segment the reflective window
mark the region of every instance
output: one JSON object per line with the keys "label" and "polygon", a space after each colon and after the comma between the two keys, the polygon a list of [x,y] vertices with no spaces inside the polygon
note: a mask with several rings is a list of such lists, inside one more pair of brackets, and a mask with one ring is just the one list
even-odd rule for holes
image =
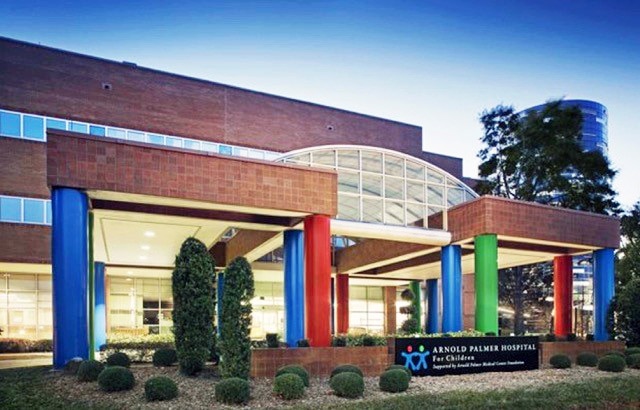
{"label": "reflective window", "polygon": [[365,171],[377,173],[382,173],[382,153],[376,152],[370,152],[362,151],[362,169]]}
{"label": "reflective window", "polygon": [[434,205],[444,205],[444,190],[443,186],[433,185],[427,185],[428,195],[427,199],[429,204]]}
{"label": "reflective window", "polygon": [[383,200],[379,199],[363,198],[363,221],[367,222],[378,223],[383,223]]}
{"label": "reflective window", "polygon": [[47,119],[46,122],[46,127],[51,129],[66,130],[66,121],[62,120],[52,119]]}
{"label": "reflective window", "polygon": [[220,145],[219,148],[219,153],[225,155],[232,155],[232,147],[227,145]]}
{"label": "reflective window", "polygon": [[386,177],[385,180],[385,195],[384,193],[385,198],[398,199],[404,199],[404,179],[391,177]]}
{"label": "reflective window", "polygon": [[326,151],[313,152],[313,161],[314,165],[318,165],[335,166],[335,151],[330,150]]}
{"label": "reflective window", "polygon": [[21,199],[18,198],[0,197],[0,220],[4,221],[13,222],[21,222]]}
{"label": "reflective window", "polygon": [[196,150],[200,150],[200,143],[199,141],[191,140],[184,140],[184,148]]}
{"label": "reflective window", "polygon": [[38,117],[25,115],[23,117],[23,133],[26,138],[41,140],[45,140],[44,124],[44,120],[42,117]]}
{"label": "reflective window", "polygon": [[338,216],[340,219],[351,220],[360,220],[360,199],[358,196],[344,195],[340,194],[338,204]]}
{"label": "reflective window", "polygon": [[359,174],[355,172],[349,172],[345,171],[338,174],[338,192],[360,193]]}
{"label": "reflective window", "polygon": [[211,152],[218,152],[218,149],[216,144],[207,142],[203,142],[202,144],[202,148],[204,151]]}
{"label": "reflective window", "polygon": [[419,202],[425,202],[425,187],[424,183],[422,183],[411,181],[407,181],[407,200]]}
{"label": "reflective window", "polygon": [[69,125],[69,131],[71,131],[81,133],[88,133],[88,125],[84,123],[74,122],[70,122]]}
{"label": "reflective window", "polygon": [[132,141],[141,142],[145,142],[145,137],[144,133],[140,132],[128,131],[127,134],[127,139]]}
{"label": "reflective window", "polygon": [[164,145],[165,143],[165,137],[160,135],[148,134],[149,142],[153,144]]}
{"label": "reflective window", "polygon": [[363,195],[382,196],[383,189],[382,188],[382,181],[383,177],[381,175],[377,175],[373,174],[363,173],[362,175]]}
{"label": "reflective window", "polygon": [[183,146],[182,142],[183,143],[182,139],[170,137],[166,137],[166,145],[172,147],[182,148]]}
{"label": "reflective window", "polygon": [[21,136],[20,123],[20,115],[6,112],[0,112],[0,134],[7,136],[19,137]]}
{"label": "reflective window", "polygon": [[113,128],[108,128],[107,131],[107,136],[109,137],[121,139],[125,139],[126,138],[126,134],[125,130]]}
{"label": "reflective window", "polygon": [[345,150],[343,151],[338,151],[338,167],[343,168],[358,169],[360,168],[359,163],[359,152],[356,150]]}
{"label": "reflective window", "polygon": [[23,205],[24,207],[24,222],[31,223],[44,223],[45,219],[45,215],[44,208],[45,210],[45,205],[43,201],[39,200],[24,199]]}
{"label": "reflective window", "polygon": [[91,125],[89,128],[89,132],[91,135],[100,136],[105,136],[106,132],[105,127]]}
{"label": "reflective window", "polygon": [[396,201],[385,201],[385,223],[395,225],[405,225],[404,208],[404,203]]}
{"label": "reflective window", "polygon": [[45,223],[47,224],[51,224],[52,222],[52,214],[51,201],[46,201],[45,212],[46,212],[45,219]]}

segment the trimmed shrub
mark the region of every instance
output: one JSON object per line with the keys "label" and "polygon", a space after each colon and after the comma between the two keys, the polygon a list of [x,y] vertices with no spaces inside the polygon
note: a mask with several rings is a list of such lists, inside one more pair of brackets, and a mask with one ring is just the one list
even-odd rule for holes
{"label": "trimmed shrub", "polygon": [[623,357],[616,355],[606,355],[599,359],[598,365],[598,369],[603,371],[612,372],[620,372],[624,371],[626,365],[625,360]]}
{"label": "trimmed shrub", "polygon": [[194,376],[204,368],[204,361],[198,356],[184,356],[179,361],[180,371],[185,375],[190,376]]}
{"label": "trimmed shrub", "polygon": [[415,294],[413,292],[410,288],[405,288],[401,293],[401,299],[405,301],[411,301],[415,298]]}
{"label": "trimmed shrub", "polygon": [[216,401],[226,404],[243,404],[249,401],[250,395],[250,387],[248,381],[237,377],[230,377],[232,378],[223,379],[215,385],[215,397]]}
{"label": "trimmed shrub", "polygon": [[340,365],[334,368],[332,371],[330,378],[332,378],[337,375],[343,373],[354,373],[362,377],[364,376],[362,370],[356,366],[355,365],[347,364],[343,364],[345,365]]}
{"label": "trimmed shrub", "polygon": [[178,394],[178,388],[175,382],[167,376],[156,376],[147,380],[144,387],[145,389],[145,398],[149,401],[164,401],[174,399]]}
{"label": "trimmed shrub", "polygon": [[579,366],[592,367],[596,367],[598,363],[598,357],[596,354],[589,352],[585,352],[579,354],[576,359],[576,364]]}
{"label": "trimmed shrub", "polygon": [[78,357],[74,358],[73,358],[66,362],[63,372],[67,375],[76,375],[82,362],[84,361],[82,358]]}
{"label": "trimmed shrub", "polygon": [[270,348],[278,348],[279,346],[279,337],[277,333],[267,333],[266,335],[266,339],[267,347]]}
{"label": "trimmed shrub", "polygon": [[230,262],[224,274],[224,291],[222,299],[222,304],[220,348],[221,355],[220,372],[223,378],[236,377],[247,379],[249,375],[251,358],[250,330],[252,309],[251,300],[254,295],[254,281],[251,266],[245,257],[238,257]]}
{"label": "trimmed shrub", "polygon": [[89,382],[96,381],[99,375],[105,368],[104,364],[98,361],[94,360],[86,360],[81,362],[77,370],[77,377],[80,382]]}
{"label": "trimmed shrub", "polygon": [[334,375],[330,380],[330,386],[336,395],[340,397],[351,398],[357,398],[362,396],[364,392],[364,382],[363,377],[356,373],[347,371]]}
{"label": "trimmed shrub", "polygon": [[282,367],[278,369],[276,373],[276,377],[277,377],[283,374],[295,374],[299,376],[303,382],[304,386],[307,387],[309,386],[309,375],[307,371],[303,366],[299,365],[288,365]]}
{"label": "trimmed shrub", "polygon": [[404,370],[398,369],[391,369],[393,370],[388,370],[382,373],[379,382],[379,386],[382,391],[394,393],[406,391],[408,389],[409,385],[410,378]]}
{"label": "trimmed shrub", "polygon": [[347,345],[347,337],[343,335],[338,335],[340,336],[334,336],[332,339],[332,343],[330,344],[334,347],[346,347]]}
{"label": "trimmed shrub", "polygon": [[297,342],[297,347],[310,347],[310,343],[309,343],[308,339],[302,339]]}
{"label": "trimmed shrub", "polygon": [[625,358],[625,354],[621,352],[617,351],[609,351],[605,353],[604,356],[612,356],[610,355],[618,356],[624,359]]}
{"label": "trimmed shrub", "polygon": [[630,347],[625,350],[625,355],[628,356],[635,354],[640,354],[640,347]]}
{"label": "trimmed shrub", "polygon": [[406,372],[409,377],[409,381],[411,380],[412,376],[412,371],[408,368],[402,365],[398,365],[394,364],[386,368],[385,371],[394,370],[402,370]]}
{"label": "trimmed shrub", "polygon": [[133,361],[151,361],[153,353],[159,349],[166,348],[175,349],[174,338],[173,334],[159,334],[155,335],[117,336],[107,339],[107,343],[101,349],[107,356],[117,352],[124,352],[128,354]]}
{"label": "trimmed shrub", "polygon": [[549,333],[545,335],[545,341],[548,342],[555,342],[557,340],[556,335],[552,333]]}
{"label": "trimmed shrub", "polygon": [[387,341],[386,337],[364,333],[359,335],[347,335],[347,346],[387,346]]}
{"label": "trimmed shrub", "polygon": [[175,349],[168,349],[159,349],[154,352],[152,361],[154,366],[158,367],[165,366],[171,366],[177,362],[177,353]]}
{"label": "trimmed shrub", "polygon": [[408,334],[419,333],[420,331],[420,326],[419,321],[413,318],[409,318],[402,323],[401,328],[400,328],[402,332]]}
{"label": "trimmed shrub", "polygon": [[640,353],[630,354],[626,359],[626,363],[629,368],[640,369]]}
{"label": "trimmed shrub", "polygon": [[129,390],[133,388],[135,381],[133,374],[128,368],[119,366],[108,366],[98,375],[98,383],[101,389],[106,392],[111,392]]}
{"label": "trimmed shrub", "polygon": [[0,353],[21,353],[28,352],[30,348],[31,341],[27,339],[19,339],[7,338],[5,339],[0,339]]}
{"label": "trimmed shrub", "polygon": [[556,354],[551,357],[549,362],[552,367],[557,369],[561,369],[570,368],[571,366],[571,360],[567,355],[561,354]]}
{"label": "trimmed shrub", "polygon": [[[181,246],[180,251],[175,260],[175,268],[172,275],[173,307],[173,330],[175,338],[175,344],[181,370],[184,374],[193,375],[194,369],[201,369],[209,356],[213,346],[213,321],[216,303],[214,286],[216,277],[214,262],[205,245],[196,238],[191,237],[186,239]],[[182,369],[183,364],[189,365],[190,369]]]}
{"label": "trimmed shrub", "polygon": [[375,338],[371,335],[365,334],[362,339],[362,342],[363,346],[376,346],[376,342]]}
{"label": "trimmed shrub", "polygon": [[114,366],[129,367],[131,363],[131,361],[127,354],[126,354],[122,352],[116,352],[109,356],[108,356],[106,360],[107,366]]}
{"label": "trimmed shrub", "polygon": [[486,331],[485,336],[489,337],[493,337],[497,335],[496,334],[495,332],[487,332]]}
{"label": "trimmed shrub", "polygon": [[571,333],[567,335],[567,339],[565,339],[569,342],[572,342],[577,340],[577,335],[575,333]]}
{"label": "trimmed shrub", "polygon": [[586,339],[586,341],[594,341],[594,335],[592,334],[587,334]]}
{"label": "trimmed shrub", "polygon": [[33,341],[30,350],[32,352],[52,352],[53,350],[53,343],[52,339],[41,339]]}
{"label": "trimmed shrub", "polygon": [[292,373],[285,373],[275,377],[273,392],[285,400],[290,400],[302,398],[305,389],[305,385],[302,379],[299,375]]}

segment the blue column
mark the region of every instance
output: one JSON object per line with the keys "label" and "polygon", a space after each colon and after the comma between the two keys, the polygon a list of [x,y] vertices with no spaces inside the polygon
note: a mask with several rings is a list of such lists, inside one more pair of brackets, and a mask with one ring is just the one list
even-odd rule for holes
{"label": "blue column", "polygon": [[605,248],[593,252],[593,271],[594,305],[594,340],[599,341],[605,341],[609,339],[609,334],[606,329],[608,308],[614,295],[614,249],[610,248]]}
{"label": "blue column", "polygon": [[219,271],[217,277],[217,290],[216,294],[217,312],[217,336],[220,337],[221,333],[222,308],[222,300],[224,293],[224,275],[222,271]]}
{"label": "blue column", "polygon": [[426,329],[427,333],[439,333],[439,311],[438,288],[438,279],[430,279],[426,281],[427,301],[428,305],[427,314],[427,324]]}
{"label": "blue column", "polygon": [[441,255],[442,285],[443,300],[442,319],[442,333],[462,331],[462,284],[461,261],[461,249],[459,245],[449,245],[442,248]]}
{"label": "blue column", "polygon": [[304,339],[305,329],[304,316],[305,318],[304,301],[305,288],[304,285],[304,238],[302,230],[288,230],[284,232],[284,287],[285,309],[285,340],[289,347],[296,347],[299,340]]}
{"label": "blue column", "polygon": [[88,358],[89,352],[88,303],[88,200],[86,194],[79,190],[67,188],[54,188],[52,194],[52,238],[53,302],[53,362],[56,369],[63,368],[66,362],[75,357]]}
{"label": "blue column", "polygon": [[94,309],[94,344],[96,351],[99,351],[100,347],[106,343],[107,336],[106,321],[106,311],[105,264],[102,262],[94,262],[94,272],[95,276],[94,283],[94,298],[95,302]]}

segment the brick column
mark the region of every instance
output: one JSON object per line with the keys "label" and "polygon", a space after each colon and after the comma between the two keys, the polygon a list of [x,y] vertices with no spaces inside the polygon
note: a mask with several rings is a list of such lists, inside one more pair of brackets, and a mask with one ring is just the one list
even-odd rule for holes
{"label": "brick column", "polygon": [[336,277],[336,289],[337,311],[337,334],[344,334],[348,332],[349,324],[349,276],[345,274],[338,274]]}
{"label": "brick column", "polygon": [[385,334],[395,334],[397,329],[396,318],[396,286],[388,286],[384,288],[385,317]]}

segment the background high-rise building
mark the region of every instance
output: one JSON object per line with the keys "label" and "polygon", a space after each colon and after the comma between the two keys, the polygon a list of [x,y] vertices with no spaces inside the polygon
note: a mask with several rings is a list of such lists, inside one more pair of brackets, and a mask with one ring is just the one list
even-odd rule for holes
{"label": "background high-rise building", "polygon": [[[583,116],[582,135],[581,141],[584,151],[590,151],[598,150],[606,156],[608,152],[608,109],[602,104],[594,101],[586,100],[563,100],[560,104],[562,108],[577,106],[582,112]],[[524,110],[523,113],[541,110],[546,104],[542,104]]]}

